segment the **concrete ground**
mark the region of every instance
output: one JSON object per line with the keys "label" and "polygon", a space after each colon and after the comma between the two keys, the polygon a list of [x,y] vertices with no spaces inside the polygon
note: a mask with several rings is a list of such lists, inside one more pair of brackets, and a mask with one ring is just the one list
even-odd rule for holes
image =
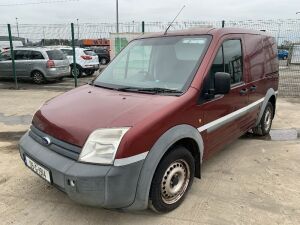
{"label": "concrete ground", "polygon": [[[83,206],[73,202],[63,193],[53,187],[26,168],[19,156],[17,145],[20,136],[28,129],[33,113],[44,101],[61,93],[57,89],[49,91],[40,89],[32,90],[0,90],[0,216],[0,224],[26,224],[30,225],[55,224],[119,224],[168,225],[219,224],[264,224],[296,225],[300,223],[300,139],[285,141],[277,141],[269,138],[259,139],[246,135],[228,146],[203,165],[202,170],[202,179],[195,181],[186,199],[180,207],[171,213],[159,215],[150,211],[134,212],[123,212]],[[278,100],[277,114],[273,126],[274,131],[282,131],[292,128],[296,130],[300,128],[300,99],[283,99]],[[287,135],[287,139],[294,138]]]}

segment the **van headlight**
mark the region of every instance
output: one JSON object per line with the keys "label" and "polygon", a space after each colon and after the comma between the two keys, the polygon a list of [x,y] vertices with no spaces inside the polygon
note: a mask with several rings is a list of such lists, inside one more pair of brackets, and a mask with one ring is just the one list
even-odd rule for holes
{"label": "van headlight", "polygon": [[88,138],[79,157],[79,161],[91,163],[104,164],[113,164],[117,150],[122,138],[129,129],[127,126],[122,128],[112,128],[98,129],[92,132]]}

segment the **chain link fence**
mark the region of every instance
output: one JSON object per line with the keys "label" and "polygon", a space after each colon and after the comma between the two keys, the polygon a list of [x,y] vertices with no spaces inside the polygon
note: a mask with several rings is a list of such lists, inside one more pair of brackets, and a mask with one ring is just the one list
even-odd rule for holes
{"label": "chain link fence", "polygon": [[[280,79],[279,92],[281,96],[290,97],[300,97],[300,19],[280,19],[276,20],[232,20],[224,21],[220,20],[212,21],[190,21],[174,22],[169,30],[179,30],[200,27],[212,27],[221,28],[222,26],[229,27],[245,28],[257,30],[263,30],[271,34],[277,40],[279,52],[278,56],[280,65]],[[145,22],[142,26],[142,22],[133,21],[126,23],[119,23],[119,30],[120,34],[116,35],[116,23],[74,23],[74,44],[87,47],[95,45],[101,48],[106,48],[110,49],[112,53],[117,54],[131,39],[140,35],[143,31],[147,33],[152,32],[163,32],[169,24],[168,22]],[[72,33],[70,24],[11,24],[12,42],[14,47],[23,46],[68,46],[72,46]],[[8,28],[6,24],[0,24],[0,51],[9,50]],[[56,84],[46,84],[45,86],[65,85],[65,82],[70,82],[70,89],[74,84],[73,78],[69,78],[64,82]],[[92,78],[82,77],[79,81],[79,86]],[[0,79],[0,87],[6,87],[9,83]],[[20,87],[28,85],[22,83]]]}

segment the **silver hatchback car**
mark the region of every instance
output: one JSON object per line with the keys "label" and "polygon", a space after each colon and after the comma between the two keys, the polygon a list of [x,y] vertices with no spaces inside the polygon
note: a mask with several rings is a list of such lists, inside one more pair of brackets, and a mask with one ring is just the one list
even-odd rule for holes
{"label": "silver hatchback car", "polygon": [[[38,84],[42,83],[47,80],[61,79],[64,77],[69,76],[70,72],[68,60],[61,50],[40,47],[36,48],[22,48],[24,47],[14,49],[14,53],[16,69],[16,77],[24,79],[31,79]],[[7,51],[0,54],[0,78],[12,78],[13,76],[12,63],[10,51]]]}

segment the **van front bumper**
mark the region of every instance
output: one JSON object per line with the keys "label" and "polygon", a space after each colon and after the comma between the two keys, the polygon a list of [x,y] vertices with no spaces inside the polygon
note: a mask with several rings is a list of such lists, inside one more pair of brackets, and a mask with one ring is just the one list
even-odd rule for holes
{"label": "van front bumper", "polygon": [[109,166],[81,163],[72,159],[70,159],[55,152],[42,145],[29,136],[28,131],[21,139],[19,148],[21,157],[25,163],[25,155],[50,171],[52,184],[64,192],[73,200],[80,203],[93,206],[97,206],[107,208],[127,208],[134,202],[138,180],[143,163],[143,160],[124,166]]}

